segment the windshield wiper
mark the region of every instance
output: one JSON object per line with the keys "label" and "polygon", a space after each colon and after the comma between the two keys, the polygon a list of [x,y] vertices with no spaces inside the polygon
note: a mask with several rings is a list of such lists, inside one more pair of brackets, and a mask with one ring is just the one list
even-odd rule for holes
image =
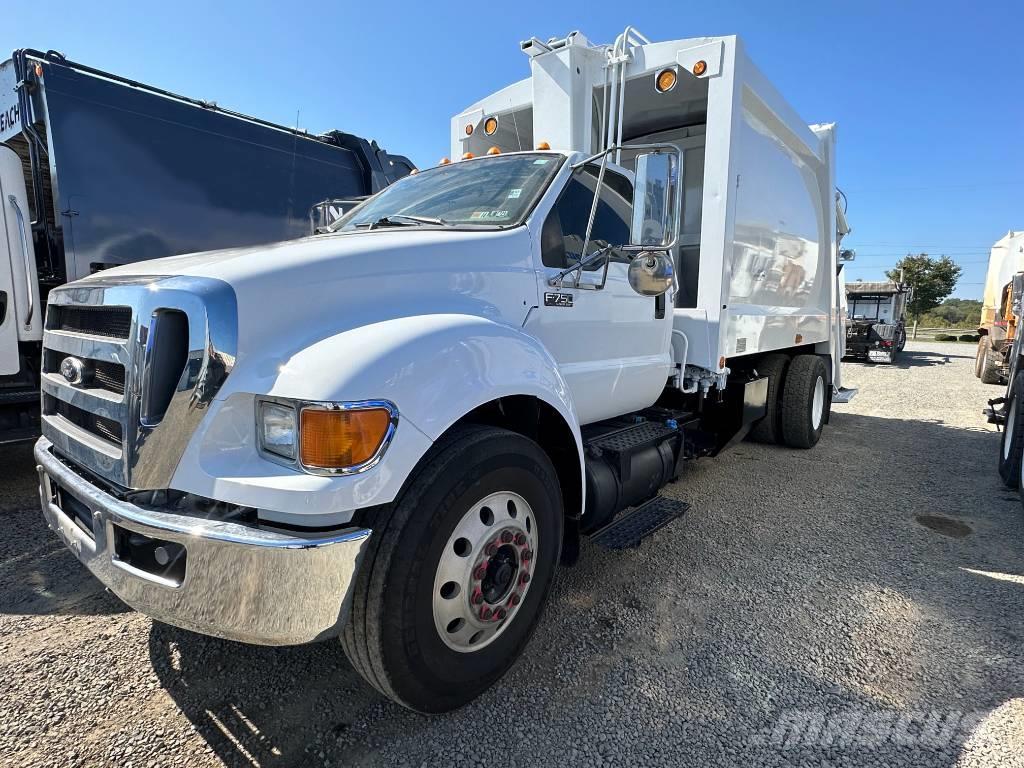
{"label": "windshield wiper", "polygon": [[451,226],[450,223],[440,218],[410,215],[400,214],[391,214],[393,215],[383,217],[369,224],[369,229],[374,229],[382,227],[399,226],[414,226],[420,224],[426,224],[444,226]]}

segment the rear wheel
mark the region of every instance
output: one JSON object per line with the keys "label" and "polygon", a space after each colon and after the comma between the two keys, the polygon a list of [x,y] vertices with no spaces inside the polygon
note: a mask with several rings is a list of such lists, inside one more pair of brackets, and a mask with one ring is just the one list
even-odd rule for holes
{"label": "rear wheel", "polygon": [[1006,418],[1001,440],[998,467],[999,474],[1007,488],[1017,488],[1020,483],[1022,456],[1024,452],[1024,401],[1024,377],[1017,375],[1008,390],[1008,400],[1005,406]]}
{"label": "rear wheel", "polygon": [[822,358],[815,355],[797,355],[791,362],[785,376],[782,395],[781,424],[782,439],[786,446],[796,448],[811,448],[819,441],[823,427],[829,397],[826,366]]}
{"label": "rear wheel", "polygon": [[783,354],[767,354],[756,366],[757,373],[768,378],[768,386],[765,416],[754,425],[749,434],[750,439],[756,442],[774,444],[781,441],[781,430],[780,421],[782,384],[790,358]]}
{"label": "rear wheel", "polygon": [[448,711],[464,705],[497,681],[511,667],[531,636],[555,578],[561,545],[563,514],[560,489],[552,462],[536,443],[520,435],[491,427],[469,426],[452,435],[426,460],[396,503],[380,509],[366,524],[373,530],[370,546],[357,576],[351,614],[341,642],[355,669],[384,695],[413,710],[431,713]]}
{"label": "rear wheel", "polygon": [[981,381],[986,384],[1000,384],[999,367],[995,352],[991,347],[991,342],[986,344],[982,359],[982,363],[980,375]]}

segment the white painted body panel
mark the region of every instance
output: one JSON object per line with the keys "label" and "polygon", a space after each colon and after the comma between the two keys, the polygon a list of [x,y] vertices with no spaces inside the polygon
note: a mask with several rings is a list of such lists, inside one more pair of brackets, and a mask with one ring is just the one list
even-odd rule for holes
{"label": "white painted body panel", "polygon": [[[30,212],[21,162],[17,154],[10,148],[0,144],[0,290],[7,294],[7,310],[0,327],[0,375],[18,374],[19,370],[18,342],[42,339],[42,315],[32,237],[29,218]],[[9,200],[11,195],[17,202],[17,206]],[[19,220],[17,208],[23,213]],[[31,320],[26,321],[31,310]]]}
{"label": "white painted body panel", "polygon": [[[538,304],[538,282],[530,230],[525,226],[503,231],[468,232],[413,228],[327,235],[287,243],[154,260],[108,270],[94,279],[138,274],[207,276],[228,282],[235,291],[239,314],[238,354],[235,366],[176,468],[172,488],[260,509],[265,519],[322,526],[347,521],[355,509],[393,500],[406,478],[431,445],[450,425],[475,407],[504,395],[533,395],[556,409],[579,437],[577,417],[570,393],[549,351],[521,328],[530,310]],[[383,460],[370,471],[352,476],[310,476],[259,457],[256,448],[254,399],[257,394],[316,400],[389,399],[400,409],[400,424]]]}
{"label": "white painted body panel", "polygon": [[989,325],[999,313],[1003,290],[1011,281],[1015,274],[1024,270],[1024,230],[1011,230],[992,246],[987,270],[981,318],[981,326]]}
{"label": "white painted body panel", "polygon": [[[719,372],[719,359],[808,345],[830,355],[838,342],[840,292],[836,288],[835,142],[833,125],[808,126],[748,58],[737,36],[686,39],[639,45],[630,49],[625,107],[627,141],[644,141],[664,134],[640,128],[657,107],[653,84],[656,73],[667,67],[677,67],[680,85],[689,95],[679,102],[679,125],[706,126],[700,207],[699,270],[695,306],[675,308],[674,329],[687,337],[688,363]],[[529,58],[531,77],[477,102],[452,119],[452,155],[478,150],[489,140],[504,150],[513,149],[504,130],[486,140],[478,129],[467,137],[465,125],[479,126],[488,115],[497,115],[503,128],[515,112],[522,133],[523,116],[532,114],[531,136],[558,149],[592,152],[603,147],[594,87],[604,84],[604,55],[577,33],[562,47]],[[707,69],[698,79],[689,74],[699,60]],[[684,209],[693,210],[694,201],[684,201]]]}

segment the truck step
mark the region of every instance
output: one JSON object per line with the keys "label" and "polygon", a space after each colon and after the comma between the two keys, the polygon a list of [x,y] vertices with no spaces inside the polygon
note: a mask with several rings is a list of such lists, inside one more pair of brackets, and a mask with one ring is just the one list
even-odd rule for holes
{"label": "truck step", "polygon": [[676,430],[660,421],[645,421],[598,435],[586,441],[587,447],[615,453],[625,453],[651,445],[656,445],[671,435],[676,434]]}
{"label": "truck step", "polygon": [[657,496],[626,512],[615,520],[600,529],[591,536],[594,542],[610,550],[620,550],[638,547],[642,540],[667,525],[690,509],[690,504],[661,496]]}
{"label": "truck step", "polygon": [[848,404],[858,392],[858,388],[851,388],[841,387],[832,393],[832,404]]}

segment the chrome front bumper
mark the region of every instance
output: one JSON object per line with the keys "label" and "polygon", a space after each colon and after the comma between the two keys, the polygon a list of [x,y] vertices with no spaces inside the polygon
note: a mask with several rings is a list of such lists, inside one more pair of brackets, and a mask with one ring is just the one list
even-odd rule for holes
{"label": "chrome front bumper", "polygon": [[[109,495],[70,470],[53,455],[50,442],[42,437],[36,444],[34,453],[40,478],[40,497],[45,520],[92,573],[129,606],[158,620],[201,633],[254,644],[273,645],[299,644],[337,635],[346,622],[354,578],[371,533],[368,529],[352,529],[321,538],[304,538],[230,522],[219,522],[178,514],[147,510]],[[170,578],[127,562],[119,548],[129,535],[140,541],[139,536],[182,546],[185,552],[183,573]],[[91,514],[92,535],[59,505],[69,494],[77,503],[79,514]]]}

